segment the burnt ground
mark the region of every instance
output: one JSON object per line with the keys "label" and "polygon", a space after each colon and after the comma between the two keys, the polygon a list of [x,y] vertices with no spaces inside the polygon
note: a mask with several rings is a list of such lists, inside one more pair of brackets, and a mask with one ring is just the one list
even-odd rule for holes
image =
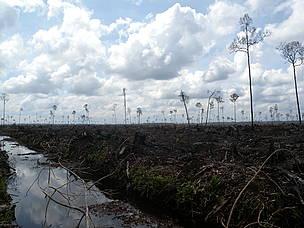
{"label": "burnt ground", "polygon": [[7,193],[7,180],[11,173],[10,171],[10,167],[8,163],[8,156],[5,152],[0,149],[0,227],[7,226],[5,227],[10,227],[12,223],[14,220],[14,208],[11,204],[11,199],[9,195]]}
{"label": "burnt ground", "polygon": [[212,126],[208,127],[196,125],[189,127],[182,125],[174,125],[88,126],[83,125],[73,126],[13,126],[2,128],[2,133],[13,137],[19,142],[29,147],[46,153],[52,160],[63,162],[79,173],[88,178],[98,181],[98,187],[114,195],[136,202],[139,207],[144,208],[158,214],[158,216],[167,215],[178,219],[179,223],[187,227],[201,227],[202,225],[216,227],[304,227],[304,127],[294,124],[282,124],[278,125],[258,125],[253,130],[248,126]]}

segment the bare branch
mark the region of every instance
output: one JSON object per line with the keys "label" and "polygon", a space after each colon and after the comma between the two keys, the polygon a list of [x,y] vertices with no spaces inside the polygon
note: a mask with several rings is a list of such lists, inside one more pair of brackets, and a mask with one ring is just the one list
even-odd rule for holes
{"label": "bare branch", "polygon": [[250,46],[253,46],[261,42],[267,37],[271,34],[269,30],[261,31],[261,29],[257,29],[256,27],[252,26],[252,20],[247,13],[241,19],[240,17],[241,32],[243,33],[239,34],[238,34],[237,38],[233,41],[229,47],[230,52],[240,52],[238,51],[244,52],[248,52]]}
{"label": "bare branch", "polygon": [[299,66],[303,64],[304,62],[304,46],[298,41],[294,41],[287,43],[285,42],[280,44],[278,48],[277,48],[281,53],[282,57],[288,61],[290,63],[296,66]]}

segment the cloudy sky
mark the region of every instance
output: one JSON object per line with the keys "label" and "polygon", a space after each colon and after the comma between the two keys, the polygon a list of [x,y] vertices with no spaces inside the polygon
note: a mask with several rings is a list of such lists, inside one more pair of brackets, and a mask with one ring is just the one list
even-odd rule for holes
{"label": "cloudy sky", "polygon": [[[177,96],[182,88],[190,97],[189,107],[191,115],[197,115],[196,102],[200,101],[206,107],[208,90],[220,90],[225,100],[224,107],[226,115],[232,115],[232,105],[228,98],[231,93],[236,92],[240,95],[238,102],[238,113],[242,110],[249,114],[248,76],[247,72],[246,57],[243,53],[232,54],[227,48],[239,32],[239,18],[246,12],[252,17],[256,28],[271,30],[271,36],[252,49],[253,92],[255,112],[268,113],[269,107],[278,104],[281,112],[287,112],[291,109],[296,110],[292,73],[292,69],[281,57],[276,48],[282,41],[304,40],[304,0],[193,0],[114,0],[110,1],[100,0],[0,0],[0,91],[9,94],[8,111],[10,115],[16,115],[22,106],[25,115],[30,114],[48,115],[53,104],[58,105],[57,116],[68,115],[74,110],[79,114],[84,112],[83,105],[88,102],[90,114],[94,119],[112,121],[112,104],[117,104],[118,119],[122,119],[122,112],[123,105],[122,88],[127,88],[128,105],[135,117],[136,107],[142,107],[144,118],[160,115],[163,109],[167,116],[170,110],[177,109],[179,114],[183,114],[183,107]],[[300,98],[303,97],[304,69],[298,68]],[[304,98],[301,104],[304,108]]]}

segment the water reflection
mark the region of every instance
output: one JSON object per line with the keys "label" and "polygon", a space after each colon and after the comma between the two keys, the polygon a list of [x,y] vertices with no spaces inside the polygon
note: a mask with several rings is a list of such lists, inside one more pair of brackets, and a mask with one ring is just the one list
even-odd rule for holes
{"label": "water reflection", "polygon": [[[87,206],[100,204],[111,201],[102,194],[98,189],[94,187],[85,195],[84,183],[78,180],[66,170],[60,167],[52,167],[40,164],[46,162],[46,158],[40,154],[31,154],[36,152],[10,141],[3,141],[3,148],[8,153],[11,165],[16,171],[16,175],[12,176],[9,182],[8,190],[11,195],[16,206],[15,216],[17,224],[25,228],[52,227],[76,227],[83,216],[81,211],[85,211]],[[121,227],[123,222],[108,213],[103,215],[90,215],[89,224],[92,226],[97,224],[102,227]],[[86,223],[86,217],[84,217],[79,227],[85,227]],[[0,140],[5,139],[1,136]]]}

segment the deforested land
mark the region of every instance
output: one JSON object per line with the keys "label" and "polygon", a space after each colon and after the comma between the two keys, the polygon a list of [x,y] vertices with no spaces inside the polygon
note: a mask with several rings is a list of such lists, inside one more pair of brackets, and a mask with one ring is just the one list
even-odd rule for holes
{"label": "deforested land", "polygon": [[[37,125],[9,126],[1,128],[1,134],[12,137],[21,144],[44,154],[55,163],[63,164],[86,180],[92,180],[100,189],[104,190],[113,198],[118,198],[130,202],[137,207],[158,217],[170,216],[178,225],[188,227],[304,227],[304,127],[296,124],[257,125],[252,128],[246,125],[217,126],[154,124],[150,125]],[[3,191],[1,178],[1,198]]]}

